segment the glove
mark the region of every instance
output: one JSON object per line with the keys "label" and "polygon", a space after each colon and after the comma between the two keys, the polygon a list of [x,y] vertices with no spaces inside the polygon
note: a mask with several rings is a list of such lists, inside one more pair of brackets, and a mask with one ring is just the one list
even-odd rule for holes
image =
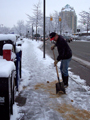
{"label": "glove", "polygon": [[51,45],[51,50],[53,50],[55,46],[54,44],[52,47]]}
{"label": "glove", "polygon": [[56,59],[54,62],[54,66],[56,66],[58,62]]}

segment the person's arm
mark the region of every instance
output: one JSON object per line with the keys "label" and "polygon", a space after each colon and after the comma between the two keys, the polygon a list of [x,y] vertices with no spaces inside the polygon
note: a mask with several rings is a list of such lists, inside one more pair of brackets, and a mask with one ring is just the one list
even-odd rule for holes
{"label": "person's arm", "polygon": [[57,57],[57,61],[59,61],[64,58],[65,50],[65,44],[63,40],[59,42],[58,45],[58,51],[59,55]]}
{"label": "person's arm", "polygon": [[53,50],[54,49],[56,45],[55,44],[51,46],[51,50]]}

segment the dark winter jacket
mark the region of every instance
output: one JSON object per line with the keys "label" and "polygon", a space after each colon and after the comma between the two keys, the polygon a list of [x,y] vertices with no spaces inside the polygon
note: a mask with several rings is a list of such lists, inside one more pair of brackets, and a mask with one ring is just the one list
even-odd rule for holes
{"label": "dark winter jacket", "polygon": [[58,37],[58,39],[55,45],[57,46],[58,52],[59,54],[57,58],[58,61],[71,58],[72,56],[72,52],[68,44],[61,35]]}

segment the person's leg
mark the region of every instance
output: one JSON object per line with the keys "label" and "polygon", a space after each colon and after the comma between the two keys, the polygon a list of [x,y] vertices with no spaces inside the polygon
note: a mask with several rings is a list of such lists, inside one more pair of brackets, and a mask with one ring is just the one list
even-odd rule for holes
{"label": "person's leg", "polygon": [[62,76],[62,78],[65,86],[66,84],[68,87],[68,68],[71,58],[70,59],[62,60],[61,63],[60,69]]}
{"label": "person's leg", "polygon": [[61,61],[61,65],[60,68],[61,72],[64,76],[68,76],[68,70],[69,64],[71,60],[71,57],[70,59],[66,59]]}
{"label": "person's leg", "polygon": [[62,75],[63,64],[63,60],[61,60],[60,69]]}
{"label": "person's leg", "polygon": [[62,77],[62,79],[65,86],[65,81],[63,71],[63,60],[61,60],[60,69]]}

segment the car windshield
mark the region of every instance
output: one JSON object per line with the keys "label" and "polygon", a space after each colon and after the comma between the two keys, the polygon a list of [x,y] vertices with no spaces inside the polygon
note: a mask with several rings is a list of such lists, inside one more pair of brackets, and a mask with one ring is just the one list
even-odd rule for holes
{"label": "car windshield", "polygon": [[[44,36],[41,36],[41,37],[45,37]],[[45,36],[46,37],[47,37],[49,36]]]}

